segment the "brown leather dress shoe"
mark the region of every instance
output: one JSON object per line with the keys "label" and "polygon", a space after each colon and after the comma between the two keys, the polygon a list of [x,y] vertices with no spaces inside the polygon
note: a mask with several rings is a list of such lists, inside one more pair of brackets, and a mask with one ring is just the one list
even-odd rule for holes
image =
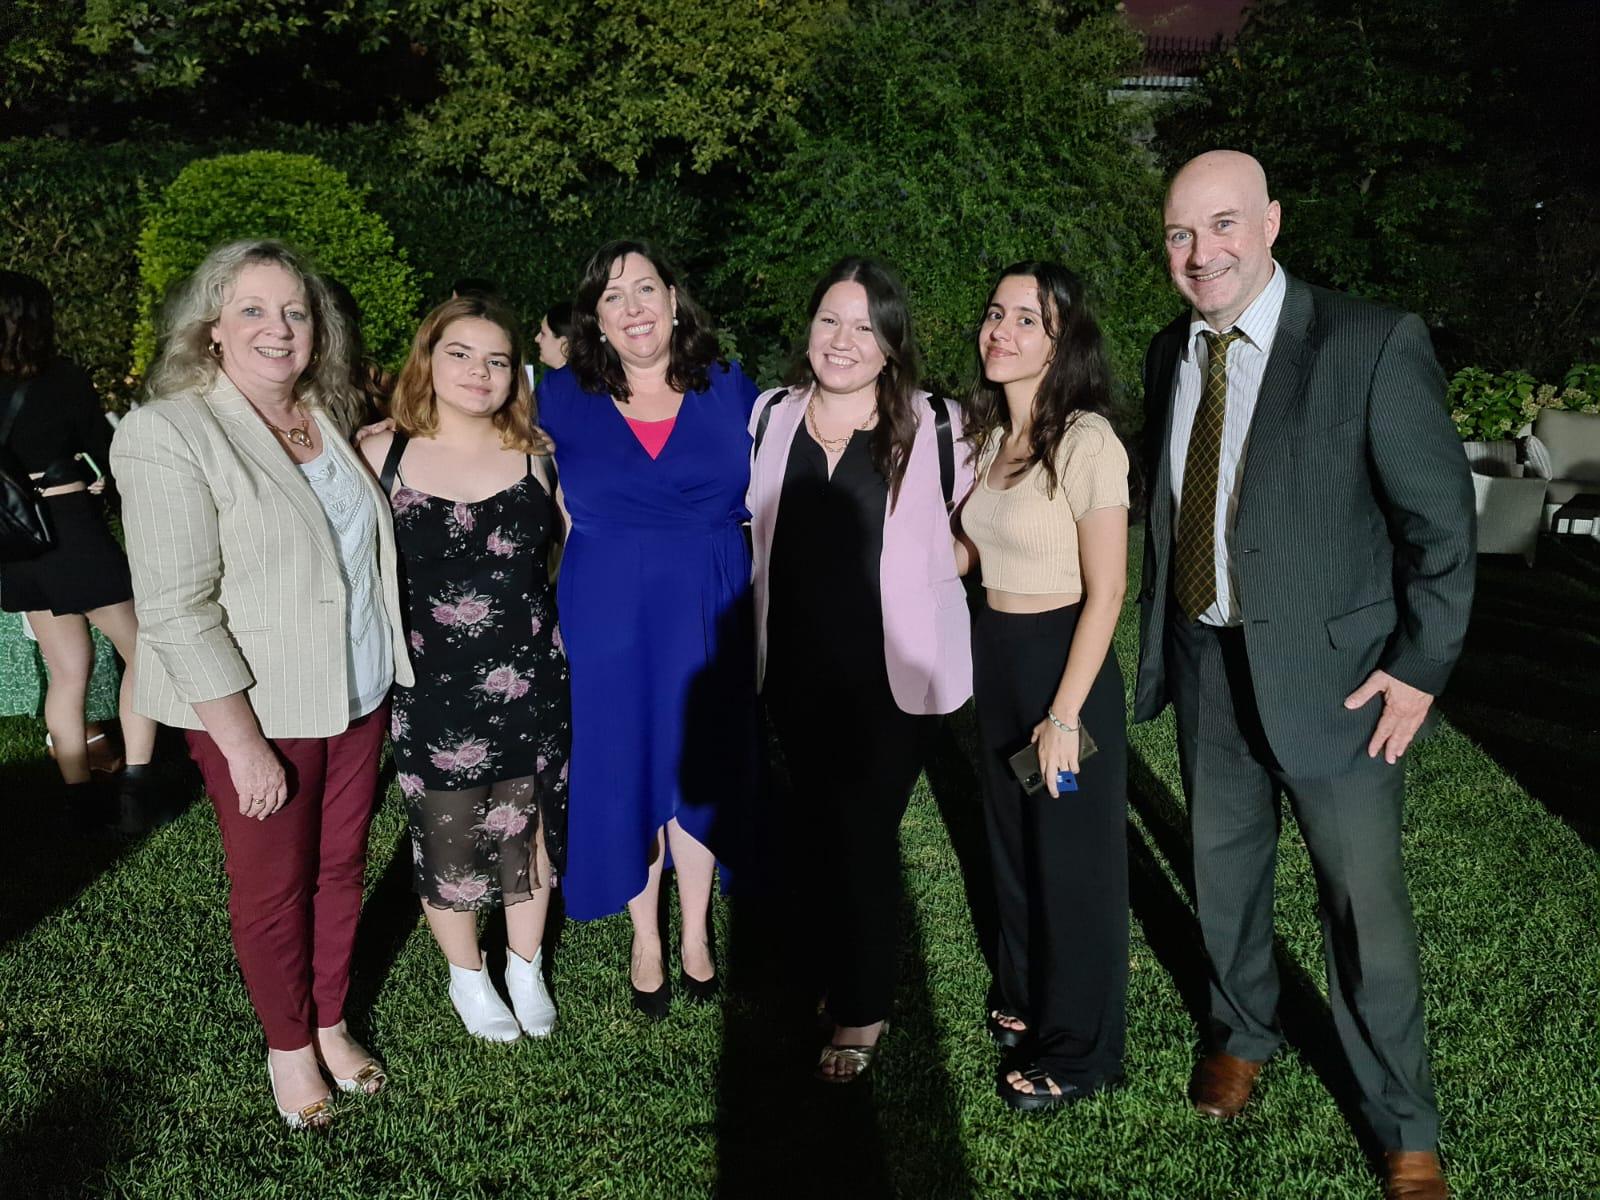
{"label": "brown leather dress shoe", "polygon": [[1248,1101],[1253,1086],[1263,1064],[1220,1052],[1213,1052],[1202,1058],[1195,1068],[1190,1082],[1190,1097],[1197,1112],[1217,1120],[1225,1120],[1238,1116]]}
{"label": "brown leather dress shoe", "polygon": [[1385,1200],[1446,1200],[1449,1194],[1438,1154],[1430,1151],[1388,1151],[1385,1155],[1386,1167]]}

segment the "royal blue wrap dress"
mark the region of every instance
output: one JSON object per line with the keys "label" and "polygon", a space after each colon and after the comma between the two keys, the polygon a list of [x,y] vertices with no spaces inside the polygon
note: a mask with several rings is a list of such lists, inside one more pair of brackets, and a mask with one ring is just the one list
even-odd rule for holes
{"label": "royal blue wrap dress", "polygon": [[756,788],[757,732],[750,556],[744,531],[751,439],[746,429],[757,390],[736,365],[712,364],[708,388],[685,395],[669,439],[653,460],[608,395],[584,392],[570,370],[548,372],[539,389],[539,422],[553,438],[561,485],[572,524],[557,583],[558,612],[571,672],[572,727],[568,859],[561,885],[568,913],[583,920],[619,912],[645,885],[654,833],[672,818],[724,862],[737,861],[744,816]]}

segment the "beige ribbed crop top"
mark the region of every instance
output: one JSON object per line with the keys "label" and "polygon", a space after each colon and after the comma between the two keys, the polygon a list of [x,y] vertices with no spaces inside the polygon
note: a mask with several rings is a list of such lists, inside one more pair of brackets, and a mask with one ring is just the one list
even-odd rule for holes
{"label": "beige ribbed crop top", "polygon": [[1053,497],[1046,497],[1046,475],[1038,465],[1006,491],[996,490],[988,482],[990,467],[1004,437],[999,429],[991,432],[977,467],[977,481],[960,515],[964,532],[978,550],[983,584],[988,588],[1016,594],[1082,593],[1076,521],[1093,509],[1129,505],[1128,462],[1126,451],[1105,418],[1088,412],[1078,417],[1062,439],[1057,458],[1059,485]]}

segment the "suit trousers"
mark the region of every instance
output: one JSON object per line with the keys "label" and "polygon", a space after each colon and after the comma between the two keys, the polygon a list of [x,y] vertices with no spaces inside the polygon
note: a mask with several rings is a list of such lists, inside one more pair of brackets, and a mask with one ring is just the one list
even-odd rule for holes
{"label": "suit trousers", "polygon": [[285,766],[289,795],[285,805],[263,821],[241,815],[225,756],[205,731],[186,731],[187,742],[218,816],[230,889],[229,909],[234,945],[248,992],[271,1049],[291,1051],[312,1043],[315,1028],[337,1025],[343,1014],[363,890],[368,833],[375,806],[379,764],[389,705],[387,701],[373,712],[351,722],[347,729],[332,738],[268,739]]}
{"label": "suit trousers", "polygon": [[784,856],[792,882],[803,885],[805,909],[796,911],[797,933],[832,1020],[843,1026],[871,1025],[889,1016],[897,977],[901,883],[898,829],[938,726],[939,717],[906,713],[897,708],[881,666],[875,663],[852,678],[843,670],[779,671],[768,676],[764,697],[792,781],[791,814],[782,822],[789,844]]}
{"label": "suit trousers", "polygon": [[981,749],[984,807],[999,919],[996,1003],[1022,1017],[1029,1027],[1029,1056],[1058,1082],[1090,1087],[1122,1073],[1129,949],[1125,692],[1115,653],[1109,651],[1081,712],[1081,723],[1097,743],[1097,752],[1079,767],[1079,791],[1051,797],[1047,790],[1028,797],[1008,767],[1009,756],[1026,745],[1059,688],[1080,610],[1078,605],[1030,615],[997,613],[984,605],[978,612],[974,641],[974,685]]}
{"label": "suit trousers", "polygon": [[1275,761],[1260,721],[1243,631],[1189,622],[1173,609],[1169,622],[1166,671],[1175,709],[1182,779],[1190,810],[1198,916],[1212,968],[1209,1003],[1214,1047],[1247,1060],[1265,1061],[1283,1041],[1276,1018],[1279,984],[1273,953],[1274,876],[1281,815],[1279,793],[1286,795],[1310,854],[1317,884],[1331,1012],[1341,1044],[1362,1093],[1362,1111],[1386,1150],[1432,1150],[1437,1144],[1438,1122],[1425,1041],[1416,933],[1401,860],[1403,767],[1359,752],[1354,762],[1325,779],[1290,776]]}

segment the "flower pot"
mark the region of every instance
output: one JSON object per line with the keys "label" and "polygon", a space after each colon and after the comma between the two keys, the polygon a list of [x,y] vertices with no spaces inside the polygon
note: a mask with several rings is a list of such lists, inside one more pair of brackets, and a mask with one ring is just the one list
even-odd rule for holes
{"label": "flower pot", "polygon": [[1524,473],[1523,467],[1518,461],[1517,442],[1511,438],[1488,442],[1476,441],[1463,441],[1463,449],[1474,473],[1494,477],[1521,478]]}

